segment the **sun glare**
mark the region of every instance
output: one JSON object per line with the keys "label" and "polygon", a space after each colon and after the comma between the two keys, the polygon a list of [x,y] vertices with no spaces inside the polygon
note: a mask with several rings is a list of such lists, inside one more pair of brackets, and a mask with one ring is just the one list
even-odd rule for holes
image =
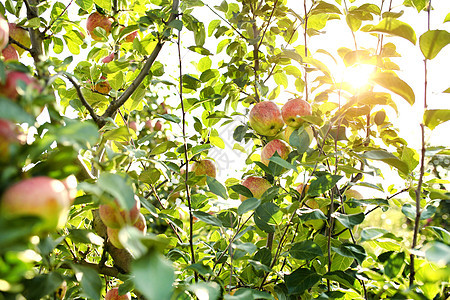
{"label": "sun glare", "polygon": [[344,81],[350,84],[353,88],[358,89],[359,89],[366,85],[369,81],[369,79],[374,70],[374,66],[372,65],[366,65],[360,64],[362,65],[356,65],[345,69],[343,77],[343,81]]}

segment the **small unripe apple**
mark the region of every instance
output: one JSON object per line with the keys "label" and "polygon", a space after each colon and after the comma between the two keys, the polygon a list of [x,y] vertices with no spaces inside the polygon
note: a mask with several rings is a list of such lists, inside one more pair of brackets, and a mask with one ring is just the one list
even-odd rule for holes
{"label": "small unripe apple", "polygon": [[270,158],[277,152],[280,157],[285,160],[287,159],[290,152],[291,152],[291,148],[284,142],[283,141],[278,139],[274,139],[266,144],[262,149],[261,154],[261,162],[267,166],[269,163]]}
{"label": "small unripe apple", "polygon": [[146,128],[150,131],[154,130],[153,129],[153,125],[151,120],[147,120],[146,122],[145,120],[144,127]]}
{"label": "small unripe apple", "polygon": [[[14,23],[8,23],[9,29],[9,33],[10,37],[24,46],[28,48],[30,48],[31,44],[30,36],[28,31],[20,27],[19,27]],[[25,50],[17,45],[13,44],[12,46],[16,49],[20,56],[21,55],[22,55]]]}
{"label": "small unripe apple", "polygon": [[112,23],[106,15],[103,15],[98,12],[94,12],[88,17],[86,27],[87,25],[87,30],[91,36],[94,40],[98,41],[102,40],[102,36],[98,36],[94,33],[94,29],[98,27],[103,28],[106,32],[107,36],[110,33],[111,29]]}
{"label": "small unripe apple", "polygon": [[114,200],[112,203],[102,204],[99,207],[99,211],[100,217],[104,224],[108,227],[116,229],[121,227],[126,224],[134,224],[137,220],[139,216],[140,210],[140,202],[139,198],[135,195],[135,205],[128,211],[120,207],[120,206],[117,200]]}
{"label": "small unripe apple", "polygon": [[40,217],[42,220],[38,230],[52,231],[63,226],[66,222],[70,206],[70,200],[66,189],[64,185],[61,181],[44,176],[41,176],[23,180],[8,188],[2,197],[1,204],[1,211],[3,215],[11,217],[24,216],[33,216]]}
{"label": "small unripe apple", "polygon": [[41,91],[41,88],[38,83],[36,79],[32,77],[25,73],[17,71],[11,71],[6,74],[6,81],[4,85],[0,85],[0,95],[3,95],[15,101],[19,96],[17,89],[18,81],[21,81],[25,83],[26,87],[30,86],[34,89]]}
{"label": "small unripe apple", "polygon": [[[240,184],[248,188],[252,193],[254,198],[260,199],[264,192],[272,186],[269,181],[261,177],[251,176],[249,176]],[[241,201],[243,201],[247,199],[248,198],[242,195],[239,195]]]}
{"label": "small unripe apple", "polygon": [[[215,178],[216,176],[216,168],[215,164],[212,160],[208,159],[198,161],[194,162],[192,169],[196,176],[202,176],[207,175],[207,176]],[[206,177],[202,179],[196,184],[202,185],[206,185]]]}
{"label": "small unripe apple", "polygon": [[21,143],[25,141],[25,135],[21,134],[17,125],[9,121],[10,120],[0,119],[0,162],[4,162],[8,160],[10,155],[9,150],[10,152],[9,146],[12,144],[17,144]]}
{"label": "small unripe apple", "polygon": [[120,288],[116,287],[111,289],[106,293],[105,298],[105,300],[131,300],[131,294],[129,293],[127,293],[123,295],[119,295],[119,289]]}
{"label": "small unripe apple", "polygon": [[104,94],[108,94],[110,92],[111,88],[111,87],[106,79],[106,77],[105,76],[101,76],[101,81],[94,85],[94,90],[95,90],[100,93]]}
{"label": "small unripe apple", "polygon": [[5,62],[8,61],[17,61],[19,60],[19,56],[16,49],[11,45],[6,46],[2,51],[2,55]]}
{"label": "small unripe apple", "polygon": [[155,131],[161,131],[162,129],[162,122],[158,120],[155,124],[153,128]]}
{"label": "small unripe apple", "polygon": [[274,102],[270,101],[263,101],[254,105],[251,110],[249,116],[249,124],[255,131],[261,135],[266,136],[274,136],[281,130],[284,125],[280,110]]}
{"label": "small unripe apple", "polygon": [[[107,227],[107,232],[108,238],[112,245],[117,248],[119,249],[123,249],[124,247],[120,241],[119,236],[119,234],[120,228],[115,229],[113,228]],[[147,226],[145,218],[143,214],[139,212],[138,220],[132,225],[140,231],[145,235],[147,231]]]}
{"label": "small unripe apple", "polygon": [[114,53],[112,53],[102,59],[102,63],[108,63],[114,60]]}
{"label": "small unripe apple", "polygon": [[9,28],[8,23],[1,14],[0,17],[0,50],[4,49],[7,46],[9,38]]}
{"label": "small unripe apple", "polygon": [[312,110],[309,103],[299,98],[295,98],[297,99],[292,99],[287,102],[284,105],[281,110],[282,117],[284,121],[287,125],[291,127],[298,128],[302,125],[304,121],[302,119],[303,116],[307,116],[312,114]]}

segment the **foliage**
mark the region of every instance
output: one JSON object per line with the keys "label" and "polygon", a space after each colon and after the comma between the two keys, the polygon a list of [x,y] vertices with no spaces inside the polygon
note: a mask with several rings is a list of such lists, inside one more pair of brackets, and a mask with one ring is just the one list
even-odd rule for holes
{"label": "foliage", "polygon": [[[450,119],[449,109],[429,108],[432,98],[427,98],[427,62],[436,58],[450,41],[450,33],[444,29],[449,17],[435,30],[424,24],[408,24],[402,19],[404,12],[433,19],[431,1],[409,0],[377,4],[372,1],[305,1],[293,8],[288,0],[230,0],[215,4],[201,0],[78,0],[74,1],[10,0],[0,2],[0,14],[28,31],[31,42],[29,48],[10,37],[10,43],[25,50],[19,61],[0,61],[1,86],[12,69],[34,76],[43,88],[42,93],[19,81],[17,101],[0,94],[0,118],[15,122],[28,137],[23,144],[7,144],[8,159],[0,159],[0,194],[24,178],[47,176],[61,180],[75,174],[78,182],[77,194],[64,227],[51,232],[39,231],[39,220],[28,216],[11,218],[0,212],[0,299],[78,298],[99,299],[112,287],[118,286],[121,294],[129,292],[138,299],[443,299],[450,295],[450,238],[447,219],[450,199],[448,175],[449,149],[442,145],[426,145],[425,136]],[[284,131],[272,138],[257,134],[248,124],[249,109],[257,102],[274,101],[280,108],[285,101],[284,90],[311,103],[312,115],[303,117],[303,126],[286,138],[293,149],[286,160],[274,154],[267,167],[258,160],[261,147],[274,138],[284,138]],[[98,211],[99,205],[115,202],[126,211],[132,208],[137,195],[149,230],[144,234],[132,226],[122,226],[118,236],[125,249],[117,249],[109,241]],[[240,174],[230,178],[202,176],[191,172],[192,162],[211,157],[214,150],[243,151],[245,163],[230,167]],[[401,76],[396,43],[405,41],[408,49],[422,53],[425,63],[423,84],[418,89]],[[420,148],[414,149],[394,125],[396,118],[406,112],[398,108],[417,103],[423,117]],[[349,70],[367,65],[373,71],[367,83],[358,88],[338,76],[336,69]],[[85,29],[87,16],[96,11],[107,16],[112,22],[111,34],[99,27],[93,31],[101,40],[94,41]],[[249,175],[265,177],[272,185],[259,199],[240,181]],[[337,23],[353,38],[351,44],[342,43],[326,31]],[[382,213],[396,216],[395,227],[380,226],[377,220]],[[345,192],[364,188],[369,191],[360,199]],[[323,40],[336,42],[338,50],[318,47]],[[234,147],[230,150],[225,135],[231,127]],[[106,63],[102,60],[112,53],[114,58]],[[192,66],[182,56],[193,57]],[[239,194],[249,199],[239,202]],[[301,182],[307,189],[296,189]]]}

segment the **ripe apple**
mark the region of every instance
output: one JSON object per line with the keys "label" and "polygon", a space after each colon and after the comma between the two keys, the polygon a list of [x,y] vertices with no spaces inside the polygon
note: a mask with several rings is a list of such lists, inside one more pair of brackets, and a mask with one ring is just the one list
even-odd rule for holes
{"label": "ripe apple", "polygon": [[6,216],[14,217],[19,216],[33,216],[40,217],[42,220],[38,230],[52,231],[63,226],[66,222],[70,206],[70,200],[66,189],[64,185],[61,181],[44,176],[41,176],[23,180],[8,188],[2,197],[1,204],[1,212]]}
{"label": "ripe apple", "polygon": [[280,157],[285,160],[287,159],[290,152],[291,152],[291,148],[284,142],[283,141],[278,139],[274,139],[266,144],[262,149],[261,154],[261,162],[267,166],[269,163],[269,159],[277,152]]}
{"label": "ripe apple", "polygon": [[15,101],[19,96],[17,89],[18,81],[21,81],[25,83],[26,87],[30,86],[34,89],[41,91],[41,88],[38,83],[36,79],[32,77],[25,73],[17,71],[11,71],[6,74],[6,81],[4,85],[0,85],[0,95],[3,95]]}
{"label": "ripe apple", "polygon": [[302,125],[303,121],[301,117],[311,115],[312,111],[311,107],[309,103],[299,98],[295,98],[297,99],[292,99],[285,103],[281,110],[281,114],[284,121],[287,125],[291,127],[298,128]]}
{"label": "ripe apple", "polygon": [[155,124],[153,128],[155,131],[161,131],[162,129],[162,122],[158,120]]}
{"label": "ripe apple", "polygon": [[100,217],[104,224],[108,227],[116,229],[121,227],[125,224],[134,224],[137,220],[139,216],[140,210],[140,202],[139,198],[135,195],[135,205],[128,211],[121,208],[117,200],[114,200],[114,202],[105,204],[101,204],[99,207],[99,211]]}
{"label": "ripe apple", "polygon": [[[297,191],[301,194],[303,193],[304,185],[303,183],[300,183],[296,188]],[[306,195],[309,189],[309,184],[307,185],[306,186],[304,194]]]}
{"label": "ripe apple", "polygon": [[123,295],[119,295],[119,289],[120,288],[116,287],[111,289],[106,293],[105,298],[105,300],[131,300],[131,294],[129,293],[127,293]]}
{"label": "ripe apple", "polygon": [[[117,248],[119,249],[123,249],[124,247],[121,243],[119,239],[119,234],[120,228],[115,229],[113,228],[107,227],[107,232],[108,238],[112,245]],[[145,218],[143,214],[139,212],[138,220],[132,225],[140,231],[145,235],[147,231],[147,226]]]}
{"label": "ripe apple", "polygon": [[106,77],[105,76],[101,76],[101,81],[94,85],[94,90],[95,90],[100,93],[104,94],[108,94],[110,92],[111,88],[111,87],[106,79]]}
{"label": "ripe apple", "polygon": [[106,63],[105,64],[110,62],[114,60],[114,53],[112,53],[102,59],[102,63]]}
{"label": "ripe apple", "polygon": [[[30,37],[28,31],[20,27],[19,27],[14,23],[8,23],[9,29],[9,33],[10,37],[24,46],[30,49],[31,43]],[[12,46],[16,49],[19,54],[19,56],[21,56],[25,50],[17,45],[13,44]]]}
{"label": "ripe apple", "polygon": [[270,101],[263,101],[254,105],[250,112],[249,117],[249,123],[252,128],[258,133],[264,136],[274,136],[281,130],[284,125],[280,110],[274,102]]}
{"label": "ripe apple", "polygon": [[[124,37],[123,39],[125,42],[129,42],[131,43],[133,42],[136,37],[137,39],[138,33],[137,31],[134,31]],[[120,31],[123,31],[125,28],[126,27],[122,27]]]}
{"label": "ripe apple", "polygon": [[25,142],[26,137],[20,133],[18,126],[8,120],[0,119],[0,162],[4,162],[8,160],[10,155],[9,150],[10,152],[9,146],[12,144],[17,144]]}
{"label": "ripe apple", "polygon": [[17,61],[19,60],[19,56],[16,49],[11,45],[8,45],[7,47],[2,50],[2,55],[5,62],[8,61],[16,60]]}
{"label": "ripe apple", "polygon": [[8,23],[1,14],[0,17],[0,50],[4,49],[7,46],[9,38],[9,28]]}
{"label": "ripe apple", "polygon": [[[252,176],[248,176],[241,184],[246,187],[252,192],[253,196],[254,197],[260,199],[264,192],[272,186],[269,181],[261,177]],[[241,201],[243,201],[247,199],[248,198],[242,195],[239,195]]]}
{"label": "ripe apple", "polygon": [[102,36],[98,36],[94,33],[94,29],[98,27],[103,28],[106,32],[107,36],[110,33],[111,29],[112,23],[106,15],[103,15],[98,12],[94,12],[88,17],[86,27],[87,25],[87,30],[91,36],[94,40],[98,41],[102,40]]}
{"label": "ripe apple", "polygon": [[[192,169],[196,176],[202,176],[207,175],[207,176],[215,178],[216,176],[216,167],[213,161],[209,159],[206,159],[194,162]],[[202,185],[206,185],[206,177],[202,179],[196,184]]]}
{"label": "ripe apple", "polygon": [[137,123],[134,121],[132,121],[128,123],[128,127],[131,129],[133,129],[136,133],[137,131]]}

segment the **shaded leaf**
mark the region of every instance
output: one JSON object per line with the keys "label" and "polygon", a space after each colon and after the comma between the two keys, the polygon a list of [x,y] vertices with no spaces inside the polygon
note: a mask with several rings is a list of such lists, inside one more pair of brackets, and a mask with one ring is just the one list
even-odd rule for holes
{"label": "shaded leaf", "polygon": [[343,177],[339,175],[337,175],[326,174],[321,176],[311,182],[310,187],[308,190],[307,194],[313,196],[318,196],[324,193],[334,187],[337,182]]}
{"label": "shaded leaf", "polygon": [[319,256],[323,256],[323,254],[321,248],[314,241],[310,240],[305,240],[307,241],[300,242],[293,245],[289,251],[290,255],[294,258],[304,260],[310,260],[314,258]]}
{"label": "shaded leaf", "polygon": [[364,220],[365,216],[363,212],[355,214],[343,214],[336,212],[333,215],[343,226],[350,229],[357,225],[362,223]]}
{"label": "shaded leaf", "polygon": [[321,280],[322,276],[311,270],[306,268],[299,268],[290,274],[285,276],[285,283],[287,287],[289,295],[303,294],[307,290],[314,286],[318,282]]}
{"label": "shaded leaf", "polygon": [[94,269],[84,266],[72,264],[72,268],[75,274],[77,281],[80,282],[82,293],[85,296],[89,299],[100,300],[100,298],[102,287],[102,282],[100,277]]}
{"label": "shaded leaf", "polygon": [[362,246],[350,243],[344,243],[337,247],[332,247],[333,250],[337,253],[343,256],[353,258],[357,260],[359,264],[363,264],[362,263],[367,255],[364,248]]}
{"label": "shaded leaf", "polygon": [[222,227],[222,223],[218,218],[214,216],[209,214],[202,211],[194,211],[193,214],[196,217],[200,220],[208,224],[215,226]]}
{"label": "shaded leaf", "polygon": [[251,191],[246,187],[240,184],[237,184],[230,187],[230,188],[237,193],[246,197],[249,198],[253,197],[253,195]]}
{"label": "shaded leaf", "polygon": [[245,200],[244,200],[238,208],[237,211],[238,214],[241,215],[249,211],[257,209],[261,203],[261,200],[260,200],[256,198],[249,198]]}
{"label": "shaded leaf", "polygon": [[207,176],[207,180],[206,180],[208,187],[211,192],[224,199],[228,199],[228,197],[226,189],[221,183],[214,178],[209,176]]}

